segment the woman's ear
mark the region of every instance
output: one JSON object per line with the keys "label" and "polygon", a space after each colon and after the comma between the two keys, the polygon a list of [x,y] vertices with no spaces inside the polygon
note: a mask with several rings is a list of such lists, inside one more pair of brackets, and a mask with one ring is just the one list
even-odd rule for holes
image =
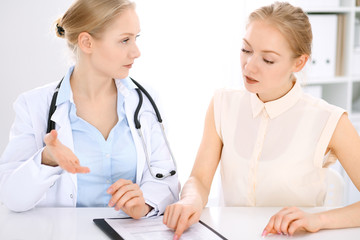
{"label": "woman's ear", "polygon": [[88,53],[88,54],[92,52],[93,40],[92,36],[89,33],[85,32],[81,32],[78,36],[78,45],[79,49],[81,49],[84,53]]}
{"label": "woman's ear", "polygon": [[295,60],[295,64],[294,67],[293,72],[298,72],[303,69],[303,68],[307,62],[309,58],[309,56],[305,54],[302,55]]}

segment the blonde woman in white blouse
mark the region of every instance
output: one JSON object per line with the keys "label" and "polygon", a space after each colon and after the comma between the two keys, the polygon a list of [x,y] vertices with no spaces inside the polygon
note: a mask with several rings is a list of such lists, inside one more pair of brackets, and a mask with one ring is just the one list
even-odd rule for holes
{"label": "blonde woman in white blouse", "polygon": [[[246,90],[221,90],[216,92],[207,111],[203,137],[190,178],[184,186],[180,201],[167,207],[164,217],[164,224],[175,230],[174,239],[179,239],[184,230],[199,220],[203,207],[206,205],[213,177],[219,162],[221,163],[222,188],[226,206],[323,206],[326,193],[325,176],[329,165],[338,159],[356,186],[360,190],[360,139],[344,110],[303,93],[299,83],[293,75],[304,67],[311,53],[312,32],[308,18],[302,10],[287,3],[277,3],[260,8],[250,15],[243,41],[241,56],[241,66]],[[315,232],[321,229],[353,227],[360,226],[360,201],[349,206],[329,211],[313,214],[306,213],[295,207],[286,207],[272,217],[262,233],[264,237],[270,233],[291,235],[300,230]]]}

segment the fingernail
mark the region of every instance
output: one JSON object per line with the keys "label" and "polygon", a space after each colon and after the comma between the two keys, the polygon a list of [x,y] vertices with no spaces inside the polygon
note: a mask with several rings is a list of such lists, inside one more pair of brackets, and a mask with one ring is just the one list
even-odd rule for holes
{"label": "fingernail", "polygon": [[265,229],[262,234],[261,236],[264,238],[265,236],[266,238],[267,233],[268,233],[266,229]]}
{"label": "fingernail", "polygon": [[179,236],[178,235],[174,235],[173,240],[179,240]]}
{"label": "fingernail", "polygon": [[108,206],[111,207],[115,204],[114,203],[113,201],[109,201],[109,202]]}
{"label": "fingernail", "polygon": [[108,194],[111,194],[112,192],[112,188],[109,188],[107,191]]}

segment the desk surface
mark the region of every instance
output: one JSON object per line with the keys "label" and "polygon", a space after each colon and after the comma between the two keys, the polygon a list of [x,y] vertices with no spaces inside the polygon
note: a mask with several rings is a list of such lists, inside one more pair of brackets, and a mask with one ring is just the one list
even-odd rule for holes
{"label": "desk surface", "polygon": [[[80,239],[94,240],[109,239],[93,222],[92,219],[97,218],[101,218],[118,217],[117,212],[110,208],[36,208],[27,212],[21,213],[15,213],[10,211],[4,206],[0,204],[0,239],[5,240],[15,239],[17,240],[24,239],[28,240],[34,239],[38,240],[59,239],[71,240]],[[256,239],[261,239],[261,233],[269,218],[281,208],[233,207],[226,207],[224,208],[208,208],[204,209],[201,220],[221,233],[229,239],[245,239],[249,240]],[[359,239],[360,233],[360,228],[351,228],[353,229],[323,230],[313,234],[306,233],[293,236],[291,239],[320,239],[324,240],[329,239]],[[272,235],[264,239],[284,239],[291,238],[285,236]],[[311,208],[306,211],[313,212],[324,210],[324,208]]]}

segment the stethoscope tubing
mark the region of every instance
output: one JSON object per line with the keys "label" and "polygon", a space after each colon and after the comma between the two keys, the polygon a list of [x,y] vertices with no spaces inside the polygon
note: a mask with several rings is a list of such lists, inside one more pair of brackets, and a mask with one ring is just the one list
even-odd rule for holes
{"label": "stethoscope tubing", "polygon": [[[135,89],[139,97],[139,102],[135,110],[134,115],[134,121],[135,127],[141,139],[142,145],[145,155],[145,157],[149,171],[153,178],[161,180],[171,176],[175,175],[177,170],[177,165],[169,144],[168,140],[166,136],[160,113],[154,101],[148,92],[137,82],[134,79],[130,78],[137,87]],[[158,173],[155,174],[152,170],[150,163],[149,156],[144,138],[141,129],[141,125],[139,119],[139,113],[142,106],[143,100],[142,92],[144,93],[150,102],[153,108],[157,118],[164,140],[169,152],[173,162],[174,166],[174,170],[168,171],[170,172],[166,174]],[[56,109],[56,102],[58,94],[63,78],[59,83],[54,91],[49,111],[48,121],[47,128],[47,133],[56,128],[55,127],[55,122],[51,120],[51,116],[52,116]]]}
{"label": "stethoscope tubing", "polygon": [[[134,114],[134,119],[135,127],[141,139],[142,144],[145,154],[147,165],[151,175],[156,179],[163,179],[176,174],[177,169],[177,165],[171,149],[167,138],[165,132],[164,127],[162,123],[162,119],[159,111],[154,101],[148,92],[138,83],[134,80],[135,79],[130,78],[138,88],[135,88],[136,92],[137,92],[139,97],[139,101]],[[138,116],[143,102],[143,98],[142,93],[144,93],[150,102],[155,112],[165,143],[172,159],[174,166],[174,170],[173,170],[166,174],[159,173],[155,174],[152,170],[150,163],[149,156],[144,138],[141,129],[141,125]]]}

